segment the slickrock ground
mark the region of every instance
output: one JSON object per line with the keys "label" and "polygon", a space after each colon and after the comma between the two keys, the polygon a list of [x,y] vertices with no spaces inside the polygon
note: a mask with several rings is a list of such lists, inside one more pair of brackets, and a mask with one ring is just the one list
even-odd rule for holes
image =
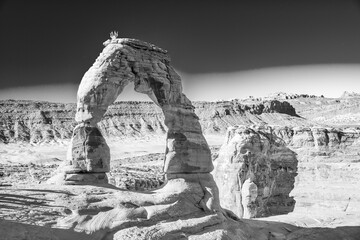
{"label": "slickrock ground", "polygon": [[[300,215],[280,216],[263,220],[225,220],[215,214],[210,215],[203,213],[195,214],[191,213],[191,218],[185,214],[183,218],[173,221],[167,216],[165,220],[153,226],[153,220],[147,220],[143,216],[144,208],[126,202],[128,198],[136,196],[139,201],[149,201],[144,209],[151,209],[152,192],[126,192],[111,185],[95,186],[70,186],[38,185],[27,184],[16,186],[1,186],[1,208],[0,233],[1,239],[105,239],[224,239],[222,230],[227,228],[227,235],[234,234],[234,239],[279,239],[318,239],[322,240],[349,239],[354,240],[359,239],[360,229],[358,225],[358,219],[352,218],[353,224],[337,222],[332,219],[328,213],[323,213],[321,219],[318,212]],[[135,217],[136,225],[131,222],[124,226],[121,221],[125,216],[116,214],[121,210],[121,206],[126,206],[129,210],[128,214]],[[276,222],[280,220],[291,221],[294,225]],[[66,225],[67,221],[72,224],[76,218],[76,225]],[[306,228],[295,227],[304,223]],[[323,228],[315,228],[319,226]]]}
{"label": "slickrock ground", "polygon": [[[41,187],[28,185],[21,188],[12,188],[2,187],[2,201],[6,207],[2,214],[0,231],[2,239],[137,239],[223,239],[223,229],[227,229],[227,235],[236,234],[236,239],[284,239],[286,235],[290,236],[302,229],[287,224],[267,222],[233,220],[229,219],[227,221],[216,214],[191,213],[192,209],[183,209],[183,218],[174,221],[170,216],[180,209],[173,208],[163,216],[158,215],[159,219],[166,217],[156,225],[152,225],[154,220],[147,220],[143,215],[150,211],[152,206],[151,199],[153,193],[125,192],[112,186],[53,186],[42,185]],[[118,214],[128,199],[134,197],[131,195],[138,195],[138,202],[149,201],[145,207],[141,207],[128,203],[129,216],[134,216],[133,222],[129,222],[123,226],[122,221],[126,216]],[[74,218],[78,218],[76,226],[69,225],[65,227],[67,221],[72,222]],[[22,213],[13,223],[14,213]],[[63,220],[56,221],[59,217]]]}

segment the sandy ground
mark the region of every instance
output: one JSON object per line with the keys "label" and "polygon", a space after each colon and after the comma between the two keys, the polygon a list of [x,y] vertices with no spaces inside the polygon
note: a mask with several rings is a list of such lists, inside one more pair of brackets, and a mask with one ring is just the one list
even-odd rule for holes
{"label": "sandy ground", "polygon": [[[64,141],[38,144],[18,143],[0,144],[0,163],[19,163],[24,164],[35,163],[47,163],[65,160],[68,147],[70,140],[62,140]],[[106,140],[110,148],[111,154],[111,159],[120,159],[124,158],[144,155],[154,153],[165,153],[166,140],[165,136],[161,137],[148,139],[137,139],[121,140],[114,138]],[[225,137],[213,135],[208,136],[205,136],[209,145],[212,146],[218,146],[222,144]]]}

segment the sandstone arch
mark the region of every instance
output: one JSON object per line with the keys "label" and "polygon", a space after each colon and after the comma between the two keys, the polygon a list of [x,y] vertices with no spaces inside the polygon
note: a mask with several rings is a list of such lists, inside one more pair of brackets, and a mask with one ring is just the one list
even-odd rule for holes
{"label": "sandstone arch", "polygon": [[[102,208],[95,210],[99,214],[75,211],[73,215],[59,222],[59,226],[66,227],[75,224],[80,231],[97,232],[106,226],[111,229],[124,229],[125,233],[129,229],[122,224],[138,219],[133,224],[141,226],[145,222],[150,222],[156,226],[157,221],[177,219],[181,217],[185,219],[199,218],[199,220],[191,221],[194,226],[217,224],[222,224],[227,216],[220,207],[218,189],[214,180],[210,173],[213,169],[210,151],[191,103],[182,92],[181,80],[179,76],[171,66],[169,57],[165,51],[151,44],[132,39],[119,39],[113,38],[104,43],[105,47],[91,68],[85,73],[78,90],[76,120],[78,124],[74,129],[66,164],[59,169],[59,173],[51,179],[47,183],[68,184],[94,184],[108,187],[106,175],[110,168],[110,150],[97,127],[107,108],[117,97],[128,83],[133,81],[136,91],[147,94],[163,111],[165,118],[165,124],[168,128],[164,169],[167,181],[163,187],[150,192],[132,192],[120,190],[116,191],[118,208],[111,205],[105,213],[101,212]],[[166,226],[165,234],[170,234]],[[176,232],[180,226],[175,226]],[[126,239],[121,236],[117,239]]]}
{"label": "sandstone arch", "polygon": [[[75,119],[79,124],[74,130],[72,145],[68,154],[68,165],[66,169],[67,174],[90,173],[98,173],[99,178],[105,178],[104,173],[109,171],[110,163],[109,148],[95,125],[101,120],[109,105],[113,103],[128,83],[134,82],[135,91],[146,94],[162,109],[165,117],[165,124],[168,128],[166,144],[166,156],[164,166],[164,171],[169,178],[169,174],[210,173],[213,169],[210,150],[206,141],[202,134],[201,127],[190,100],[182,92],[181,79],[170,64],[170,58],[165,50],[148,43],[133,39],[120,39],[112,38],[104,43],[105,47],[93,65],[85,74],[79,86],[77,98],[77,111]],[[75,179],[70,177],[70,181]]]}
{"label": "sandstone arch", "polygon": [[[180,78],[170,65],[170,59],[164,50],[147,43],[132,39],[112,39],[105,42],[105,48],[94,64],[85,74],[79,87],[76,120],[78,124],[75,128],[68,156],[67,165],[59,169],[59,173],[47,183],[78,184],[98,183],[95,186],[78,186],[67,188],[75,192],[74,203],[70,204],[69,197],[65,199],[71,213],[57,220],[57,227],[85,232],[95,239],[113,239],[117,240],[132,239],[248,239],[248,232],[255,232],[255,239],[267,239],[269,229],[251,227],[248,223],[240,222],[234,214],[220,207],[218,188],[211,174],[213,167],[209,148],[202,134],[201,128],[191,103],[182,92]],[[110,163],[109,148],[96,125],[100,120],[108,107],[116,98],[130,81],[134,81],[136,91],[145,93],[162,108],[165,116],[165,124],[168,128],[164,169],[168,181],[163,187],[152,191],[134,192],[99,183],[107,183],[105,172],[109,171]]]}

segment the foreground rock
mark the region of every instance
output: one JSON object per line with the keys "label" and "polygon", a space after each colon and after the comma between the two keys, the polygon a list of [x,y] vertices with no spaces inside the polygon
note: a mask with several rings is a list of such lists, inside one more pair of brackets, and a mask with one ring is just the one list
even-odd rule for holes
{"label": "foreground rock", "polygon": [[241,218],[247,218],[283,214],[293,211],[295,204],[294,198],[288,195],[293,190],[297,169],[298,161],[295,153],[288,148],[283,140],[274,135],[271,128],[261,128],[240,126],[238,127],[229,128],[225,141],[220,150],[218,156],[214,161],[215,165],[214,176],[219,188],[222,206],[234,212]]}
{"label": "foreground rock", "polygon": [[[32,240],[37,239],[46,239],[67,240],[71,239],[88,240],[106,240],[147,239],[151,240],[166,239],[227,239],[246,240],[251,239],[262,240],[305,239],[328,240],[336,240],[340,239],[357,240],[360,233],[360,228],[356,226],[329,228],[314,228],[310,223],[306,229],[279,222],[241,219],[227,219],[216,213],[209,214],[195,209],[195,214],[185,210],[180,218],[173,216],[181,205],[199,200],[198,198],[183,199],[181,203],[176,203],[171,195],[164,194],[163,190],[151,192],[136,193],[115,188],[110,185],[95,186],[51,185],[32,185],[28,184],[9,187],[2,186],[1,190],[3,198],[0,216],[0,233],[1,239],[11,240],[16,239]],[[179,188],[187,186],[188,192],[183,192],[183,197],[187,197],[198,190],[199,186],[195,183],[186,183],[179,178],[170,185]],[[158,208],[155,203],[167,195],[169,197],[164,207],[169,211],[148,219],[153,213],[154,208]],[[128,199],[137,199],[137,202],[129,203]]]}

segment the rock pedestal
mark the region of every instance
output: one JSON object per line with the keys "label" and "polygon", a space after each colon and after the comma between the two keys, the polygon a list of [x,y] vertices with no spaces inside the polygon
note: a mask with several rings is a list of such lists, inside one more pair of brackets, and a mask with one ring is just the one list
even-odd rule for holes
{"label": "rock pedestal", "polygon": [[74,128],[72,137],[68,152],[66,165],[62,169],[63,178],[61,183],[66,184],[77,184],[100,183],[108,183],[106,172],[110,172],[110,151],[106,142],[98,128],[84,123],[80,123]]}
{"label": "rock pedestal", "polygon": [[109,148],[104,139],[99,129],[95,126],[88,126],[83,124],[79,124],[74,130],[71,145],[69,163],[74,169],[67,171],[73,173],[92,172],[96,173],[101,172],[110,172],[110,155]]}

